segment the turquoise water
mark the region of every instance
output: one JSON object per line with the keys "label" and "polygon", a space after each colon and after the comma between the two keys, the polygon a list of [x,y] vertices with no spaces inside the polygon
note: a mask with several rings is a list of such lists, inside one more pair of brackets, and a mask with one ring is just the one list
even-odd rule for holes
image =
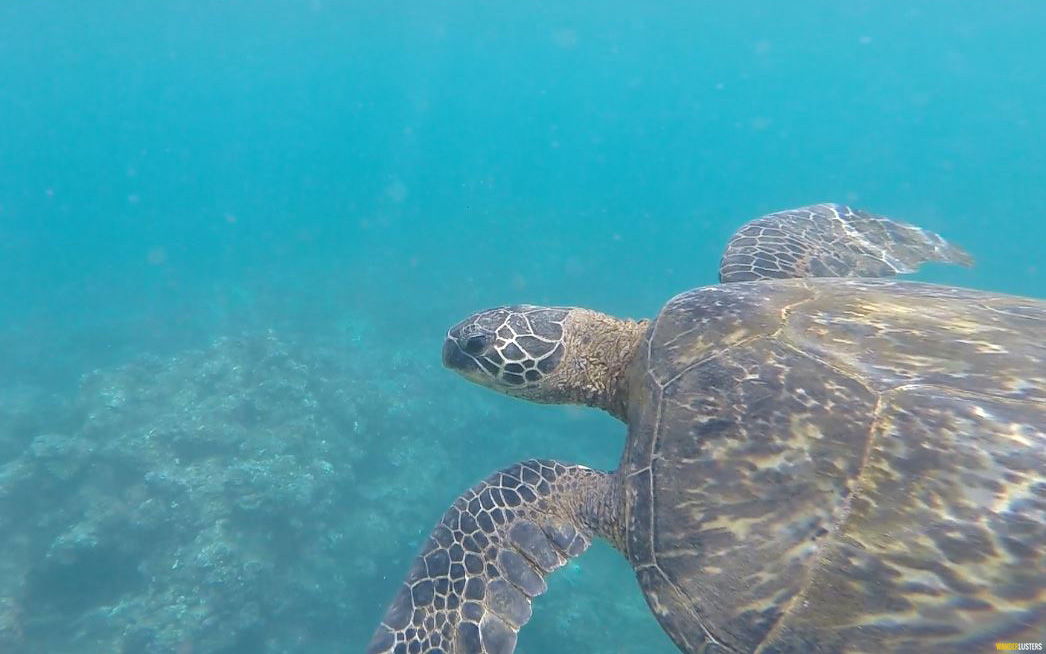
{"label": "turquoise water", "polygon": [[[345,461],[330,519],[344,536],[326,555],[341,584],[316,591],[338,610],[271,651],[361,649],[425,533],[459,492],[496,468],[527,457],[549,457],[612,469],[623,443],[623,426],[590,410],[529,405],[467,385],[438,366],[444,329],[473,310],[508,303],[581,305],[624,316],[649,317],[673,293],[714,281],[721,246],[737,225],[765,212],[823,201],[844,202],[928,227],[969,248],[979,263],[973,270],[930,267],[917,278],[1043,298],[1046,248],[1046,47],[1046,5],[1041,2],[796,2],[781,8],[758,2],[575,3],[179,1],[42,1],[0,3],[0,382],[9,415],[24,396],[72,398],[69,417],[51,424],[52,412],[0,433],[0,465],[16,460],[40,430],[87,435],[83,416],[93,400],[82,374],[208,348],[217,337],[272,334],[295,343],[307,361],[319,343],[344,348],[346,398],[359,382],[358,412],[375,416],[331,437],[332,457]],[[650,617],[626,563],[607,547],[598,547],[554,578],[520,639],[519,652],[670,652],[674,648]],[[54,611],[48,622],[69,651],[92,651],[68,624],[132,595],[126,590]],[[277,633],[307,620],[293,611],[267,614],[254,631]],[[25,588],[17,569],[0,575],[0,596],[13,605]],[[22,618],[23,644],[46,629]],[[257,651],[256,641],[232,639],[227,651]]]}

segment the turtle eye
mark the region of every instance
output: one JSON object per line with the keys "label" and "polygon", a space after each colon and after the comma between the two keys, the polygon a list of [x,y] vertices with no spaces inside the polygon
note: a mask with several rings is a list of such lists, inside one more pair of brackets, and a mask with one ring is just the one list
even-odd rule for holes
{"label": "turtle eye", "polygon": [[486,334],[475,334],[459,340],[459,345],[464,352],[470,355],[477,356],[482,354],[488,347],[491,341],[491,337]]}

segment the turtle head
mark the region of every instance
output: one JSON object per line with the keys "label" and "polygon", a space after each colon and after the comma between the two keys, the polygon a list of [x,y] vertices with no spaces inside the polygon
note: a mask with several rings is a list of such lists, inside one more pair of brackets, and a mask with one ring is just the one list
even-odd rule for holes
{"label": "turtle head", "polygon": [[443,361],[445,366],[476,383],[508,394],[535,399],[546,380],[555,374],[563,360],[566,347],[564,340],[564,321],[571,310],[566,308],[550,308],[527,305],[518,305],[491,309],[474,314],[450,329],[443,347]]}
{"label": "turtle head", "polygon": [[625,370],[635,351],[645,323],[617,319],[600,313],[580,308],[517,305],[494,308],[474,314],[449,329],[443,347],[443,364],[475,383],[509,395],[543,403],[580,403],[605,409],[619,417],[623,416]]}

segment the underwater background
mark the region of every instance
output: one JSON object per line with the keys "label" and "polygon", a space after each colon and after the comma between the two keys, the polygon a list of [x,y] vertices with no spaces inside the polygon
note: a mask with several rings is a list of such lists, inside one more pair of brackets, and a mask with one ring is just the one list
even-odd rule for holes
{"label": "underwater background", "polygon": [[[439,366],[445,328],[473,311],[499,304],[581,305],[621,316],[648,317],[676,292],[714,282],[721,247],[740,223],[768,212],[827,200],[847,203],[936,230],[977,257],[975,269],[928,267],[915,278],[1043,298],[1046,248],[1046,2],[928,2],[443,2],[37,0],[0,3],[0,552],[0,652],[326,652],[362,650],[429,529],[460,492],[499,467],[533,456],[614,468],[625,437],[624,426],[595,410],[531,405],[471,386]],[[518,652],[671,652],[675,649],[650,615],[627,563],[608,546],[598,545],[552,577],[519,641]]]}

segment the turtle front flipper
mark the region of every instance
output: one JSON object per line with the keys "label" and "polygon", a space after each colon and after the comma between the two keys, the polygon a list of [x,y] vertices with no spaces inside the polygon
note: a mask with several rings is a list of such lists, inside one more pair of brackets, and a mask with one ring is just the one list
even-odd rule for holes
{"label": "turtle front flipper", "polygon": [[930,231],[840,204],[818,204],[767,215],[746,223],[731,237],[720,264],[719,277],[722,283],[759,280],[816,277],[883,277],[916,271],[921,264],[931,261],[971,266],[973,261],[969,254]]}
{"label": "turtle front flipper", "polygon": [[510,653],[514,650],[519,629],[531,618],[531,599],[547,590],[544,577],[584,551],[596,534],[620,543],[613,476],[581,466],[565,465],[557,462],[532,460],[520,463],[495,473],[460,496],[431,533],[367,648],[368,654],[413,654],[419,652],[454,654]]}

